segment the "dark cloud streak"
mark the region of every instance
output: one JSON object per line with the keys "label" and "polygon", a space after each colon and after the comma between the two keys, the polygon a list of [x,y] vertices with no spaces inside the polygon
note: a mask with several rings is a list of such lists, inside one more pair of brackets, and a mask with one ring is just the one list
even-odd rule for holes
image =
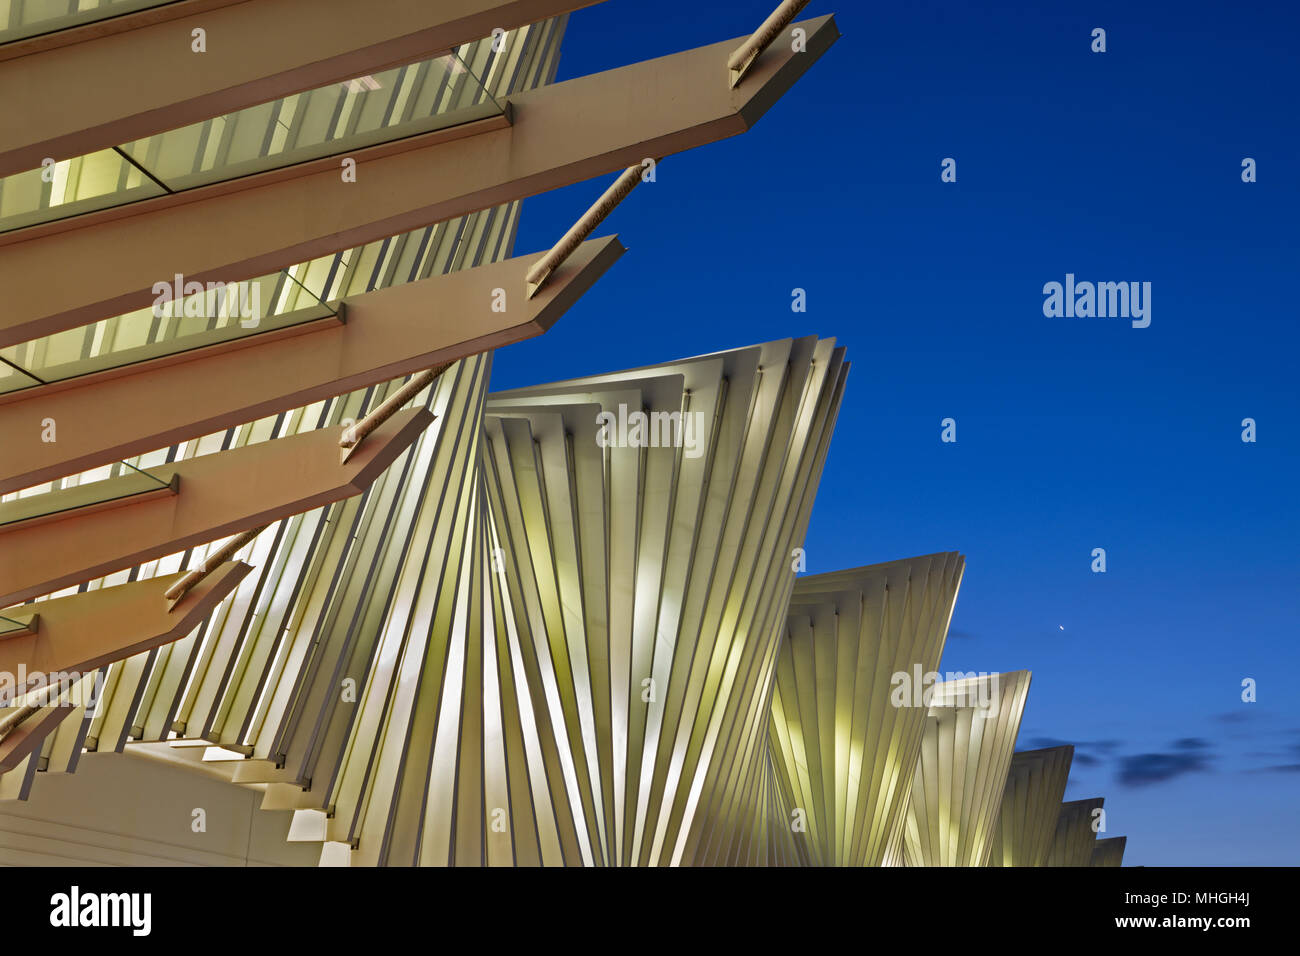
{"label": "dark cloud streak", "polygon": [[1208,742],[1199,738],[1181,738],[1171,745],[1173,752],[1139,754],[1120,758],[1117,779],[1123,785],[1134,787],[1146,786],[1170,781],[1187,774],[1208,771],[1213,757],[1209,750]]}

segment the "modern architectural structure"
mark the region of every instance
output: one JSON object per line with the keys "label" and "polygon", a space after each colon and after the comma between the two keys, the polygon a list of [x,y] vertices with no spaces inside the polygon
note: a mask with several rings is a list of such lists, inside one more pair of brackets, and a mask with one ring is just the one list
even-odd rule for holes
{"label": "modern architectural structure", "polygon": [[[836,40],[834,18],[795,19],[805,3],[787,0],[754,33],[564,83],[553,82],[568,12],[595,0],[483,0],[397,4],[382,18],[364,4],[320,0],[308,31],[288,0],[117,0],[70,13],[54,3],[0,5],[0,168],[0,524],[0,863],[387,865],[978,865],[1038,860],[1064,785],[1059,766],[1020,797],[1012,754],[1029,675],[935,681],[965,562],[952,552],[802,578],[804,538],[849,371],[844,346],[812,335],[496,394],[489,389],[493,350],[546,332],[623,254],[617,237],[592,237],[600,221],[664,156],[746,131]],[[616,182],[551,250],[513,253],[522,198],[616,171]],[[153,795],[147,813],[131,797],[143,786]],[[1069,829],[1069,859],[1088,865]]]}
{"label": "modern architectural structure", "polygon": [[793,862],[803,865],[883,865],[887,847],[900,831],[926,725],[925,678],[937,672],[965,564],[961,554],[945,553],[798,579],[791,601],[772,694],[769,744],[775,784],[773,812],[786,834],[796,807],[806,815],[806,834],[792,841]]}
{"label": "modern architectural structure", "polygon": [[1118,867],[1122,865],[1123,855],[1127,840],[1124,836],[1116,837],[1097,840],[1092,853],[1091,866]]}
{"label": "modern architectural structure", "polygon": [[1029,672],[968,676],[935,684],[932,701],[927,711],[919,756],[912,778],[906,817],[901,833],[901,859],[906,866],[984,866],[990,857],[1005,784],[1030,682]]}
{"label": "modern architectural structure", "polygon": [[1056,833],[1057,823],[1073,757],[1073,746],[1056,747],[1016,753],[1012,759],[993,842],[990,866],[1045,866]]}
{"label": "modern architectural structure", "polygon": [[1063,803],[1060,808],[1055,836],[1048,853],[1047,865],[1055,867],[1079,867],[1092,865],[1093,852],[1098,842],[1098,835],[1104,816],[1104,798],[1091,798]]}

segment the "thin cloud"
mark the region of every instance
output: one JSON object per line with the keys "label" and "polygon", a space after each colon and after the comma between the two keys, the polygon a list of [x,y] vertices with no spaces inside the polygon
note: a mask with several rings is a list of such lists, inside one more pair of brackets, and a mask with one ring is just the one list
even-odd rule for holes
{"label": "thin cloud", "polygon": [[1138,787],[1167,782],[1188,774],[1209,770],[1213,756],[1209,751],[1209,743],[1201,738],[1182,738],[1171,744],[1172,752],[1147,753],[1121,757],[1119,761],[1118,781],[1125,786]]}

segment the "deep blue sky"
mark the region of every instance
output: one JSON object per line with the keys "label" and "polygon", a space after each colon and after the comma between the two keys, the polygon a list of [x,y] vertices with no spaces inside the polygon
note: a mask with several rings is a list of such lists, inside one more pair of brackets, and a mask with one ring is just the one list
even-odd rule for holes
{"label": "deep blue sky", "polygon": [[[1106,796],[1109,835],[1129,835],[1126,864],[1300,864],[1300,737],[1297,530],[1297,225],[1300,221],[1300,62],[1294,52],[1300,16],[1294,3],[874,3],[813,1],[803,16],[835,12],[843,37],[749,134],[668,159],[599,230],[619,232],[630,252],[549,334],[496,354],[494,388],[614,370],[795,335],[833,336],[847,346],[853,367],[807,541],[810,574],[954,548],[968,559],[943,669],[1034,671],[1019,749],[1066,741],[1080,745],[1067,798]],[[726,0],[678,5],[613,1],[571,16],[559,80],[745,34],[764,18],[776,0]],[[1153,323],[1043,317],[1043,284],[1070,273],[1095,281],[1151,281]],[[604,188],[608,177],[526,200],[517,253],[546,249]],[[791,288],[808,290],[808,313],[791,313]],[[957,443],[940,443],[940,419],[957,419]],[[957,183],[940,183],[942,158],[957,159]],[[1258,681],[1258,703],[1239,701],[1244,677]],[[1107,53],[1090,52],[1092,28],[1107,29]],[[1258,421],[1258,443],[1241,442],[1242,418]],[[1241,160],[1257,159],[1258,183],[1241,182]],[[1094,547],[1107,549],[1107,573],[1089,570]]]}

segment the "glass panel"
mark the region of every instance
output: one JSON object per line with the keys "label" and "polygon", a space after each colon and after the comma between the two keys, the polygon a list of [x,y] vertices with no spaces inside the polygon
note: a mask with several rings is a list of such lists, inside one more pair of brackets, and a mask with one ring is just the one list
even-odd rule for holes
{"label": "glass panel", "polygon": [[0,394],[34,386],[40,384],[39,380],[23,371],[0,360]]}
{"label": "glass panel", "polygon": [[0,0],[0,44],[24,38],[53,32],[142,9],[164,5],[175,0]]}
{"label": "glass panel", "polygon": [[128,460],[123,460],[110,467],[119,469],[118,474],[122,476],[135,475],[150,479],[157,485],[161,487],[168,487],[170,483],[170,479],[165,479],[151,471],[146,470],[132,463]]}
{"label": "glass panel", "polygon": [[121,150],[173,192],[210,184],[454,125],[499,113],[503,110],[456,55],[444,54],[433,58],[294,95],[122,145]]}
{"label": "glass panel", "polygon": [[140,467],[137,461],[123,461],[0,496],[0,526],[25,522],[48,515],[100,504],[170,487],[171,470],[164,467],[150,471]]}
{"label": "glass panel", "polygon": [[504,110],[457,55],[448,53],[423,61],[338,83],[51,165],[0,178],[0,232],[17,229],[317,159],[501,114]]}
{"label": "glass panel", "polygon": [[164,470],[156,467],[152,470],[140,466],[140,458],[133,460],[118,461],[79,473],[1,495],[0,502],[7,503],[59,491],[86,486],[113,479],[130,476],[143,476],[150,479],[158,485],[164,487],[170,483],[155,473]]}
{"label": "glass panel", "polygon": [[443,55],[286,97],[116,147],[0,178],[0,232],[16,229],[232,179],[469,122],[504,112],[455,52]]}
{"label": "glass panel", "polygon": [[0,232],[15,229],[166,194],[166,190],[150,179],[115,150],[107,149],[72,159],[57,162],[45,167],[0,178]]}
{"label": "glass panel", "polygon": [[159,294],[155,304],[117,317],[0,349],[0,376],[7,369],[15,381],[0,377],[0,391],[12,391],[46,382],[58,381],[313,321],[336,314],[336,310],[324,304],[319,297],[292,275],[303,266],[238,283],[205,285],[202,291],[176,299],[174,286]]}

